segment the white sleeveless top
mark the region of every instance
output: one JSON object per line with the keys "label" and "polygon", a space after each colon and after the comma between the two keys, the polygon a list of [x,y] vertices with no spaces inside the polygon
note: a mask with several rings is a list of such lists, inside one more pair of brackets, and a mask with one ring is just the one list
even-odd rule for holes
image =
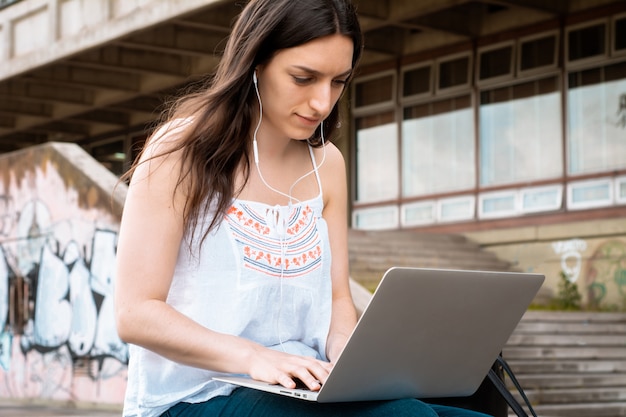
{"label": "white sleeveless top", "polygon": [[[243,337],[268,347],[294,354],[310,356],[325,360],[325,346],[330,324],[332,294],[330,273],[331,257],[327,226],[322,216],[323,206],[322,189],[316,163],[311,149],[311,156],[320,191],[319,195],[313,199],[286,206],[273,206],[251,201],[235,200],[218,227],[211,232],[199,249],[202,233],[196,233],[190,249],[188,245],[189,233],[181,246],[167,303],[193,320],[214,331]],[[130,354],[124,416],[157,417],[178,402],[202,402],[219,395],[228,395],[233,391],[233,386],[211,380],[218,373],[179,364],[138,346],[129,345]]]}

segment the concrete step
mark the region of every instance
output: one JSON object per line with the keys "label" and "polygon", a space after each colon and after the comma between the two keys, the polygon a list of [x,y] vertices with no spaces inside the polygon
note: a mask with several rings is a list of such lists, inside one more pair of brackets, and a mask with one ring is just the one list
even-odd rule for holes
{"label": "concrete step", "polygon": [[450,258],[430,257],[431,258],[417,256],[409,257],[395,257],[386,255],[382,257],[373,256],[366,259],[351,259],[350,264],[351,272],[355,274],[358,272],[362,273],[383,271],[392,266],[432,267],[454,269],[479,270],[493,270],[506,271],[510,270],[510,265],[496,260],[475,258],[470,258],[464,259],[460,258],[448,259]]}
{"label": "concrete step", "polygon": [[386,247],[391,247],[401,249],[411,249],[426,250],[424,249],[436,250],[452,248],[463,248],[476,249],[480,250],[480,246],[476,243],[468,240],[434,239],[422,236],[420,234],[412,232],[403,232],[403,234],[410,236],[394,235],[382,235],[369,239],[363,239],[359,237],[349,237],[350,244],[363,248],[376,248],[381,247],[381,242],[384,242]]}
{"label": "concrete step", "polygon": [[426,258],[455,259],[477,259],[496,260],[504,264],[508,264],[508,262],[500,260],[493,254],[488,252],[483,252],[469,248],[450,248],[446,251],[429,248],[402,248],[380,247],[375,248],[369,247],[352,247],[351,259],[361,259],[365,260],[370,258],[383,259],[387,258],[394,259]]}
{"label": "concrete step", "polygon": [[524,315],[520,323],[528,324],[535,323],[541,324],[558,323],[584,323],[591,324],[612,322],[615,323],[626,323],[626,313],[616,312],[598,312],[576,311],[567,311],[569,312],[557,311],[529,310]]}
{"label": "concrete step", "polygon": [[573,373],[626,373],[626,359],[619,360],[599,359],[588,359],[582,360],[566,359],[556,360],[511,360],[507,361],[515,373],[526,374],[541,374],[562,373],[566,374]]}
{"label": "concrete step", "polygon": [[522,321],[518,325],[514,333],[519,335],[528,334],[550,334],[554,335],[567,334],[578,334],[582,335],[587,334],[599,335],[606,334],[619,334],[626,335],[626,323],[614,322],[598,322],[594,323],[582,322],[541,322]]}
{"label": "concrete step", "polygon": [[626,346],[609,347],[599,348],[600,347],[578,346],[573,347],[567,346],[560,347],[542,346],[530,346],[520,347],[513,345],[507,345],[503,350],[503,356],[506,360],[527,359],[544,359],[548,360],[555,359],[626,359]]}
{"label": "concrete step", "polygon": [[[529,398],[539,417],[621,417],[626,416],[626,313],[564,312],[529,311],[524,316],[503,350],[503,354]],[[507,378],[507,385],[513,394],[522,402],[521,398]]]}
{"label": "concrete step", "polygon": [[428,234],[409,231],[369,231],[349,230],[349,248],[350,274],[353,279],[370,290],[375,289],[383,274],[391,266],[406,266],[428,268],[504,271],[511,270],[511,266],[508,262],[500,260],[492,253],[482,250],[479,245],[460,235],[434,234]]}
{"label": "concrete step", "polygon": [[539,405],[533,407],[539,417],[622,417],[626,416],[626,400],[612,403],[583,403],[561,404]]}
{"label": "concrete step", "polygon": [[626,374],[595,373],[575,374],[520,374],[516,373],[517,378],[524,390],[531,389],[577,388],[606,387],[623,387],[626,391]]}
{"label": "concrete step", "polygon": [[[580,388],[558,389],[526,389],[525,392],[531,404],[561,404],[584,403],[595,403],[618,402],[626,401],[626,388],[621,386],[619,387]],[[510,390],[521,404],[524,399],[514,390]]]}
{"label": "concrete step", "polygon": [[350,229],[348,237],[356,243],[361,242],[380,242],[381,240],[393,242],[426,242],[432,245],[443,244],[447,246],[449,243],[460,242],[467,242],[480,246],[462,235],[456,234],[425,233],[402,230],[372,231],[367,231],[354,229]]}
{"label": "concrete step", "polygon": [[521,333],[513,333],[507,342],[518,347],[529,346],[548,346],[552,347],[565,346],[571,346],[582,347],[580,346],[597,347],[623,346],[626,342],[626,334],[600,334],[596,333],[580,334],[569,334],[565,333],[557,334],[549,334],[543,333],[539,334]]}

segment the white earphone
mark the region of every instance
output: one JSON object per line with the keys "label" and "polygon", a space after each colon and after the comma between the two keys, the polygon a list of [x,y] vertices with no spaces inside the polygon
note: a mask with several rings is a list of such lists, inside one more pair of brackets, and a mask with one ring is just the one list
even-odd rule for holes
{"label": "white earphone", "polygon": [[[301,202],[292,196],[292,191],[295,185],[300,181],[317,170],[324,163],[326,156],[326,150],[324,141],[323,122],[320,126],[321,137],[323,150],[322,162],[313,169],[296,180],[289,189],[288,194],[276,189],[267,183],[262,174],[259,163],[259,156],[257,140],[257,134],[261,125],[263,116],[263,107],[258,86],[258,80],[256,70],[253,73],[253,82],[259,105],[259,120],[253,134],[253,146],[254,160],[258,174],[264,185],[270,190],[288,198],[289,206],[291,206],[292,201]],[[286,352],[281,330],[280,319],[282,313],[283,285],[283,269],[284,265],[281,262],[280,296],[280,300],[276,323],[276,329],[281,349]],[[281,245],[282,257],[284,257],[287,243],[282,237],[280,243]]]}

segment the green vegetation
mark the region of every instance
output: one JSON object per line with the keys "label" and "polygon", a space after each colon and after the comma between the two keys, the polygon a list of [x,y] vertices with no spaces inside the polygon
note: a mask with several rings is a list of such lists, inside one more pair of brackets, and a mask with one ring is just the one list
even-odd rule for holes
{"label": "green vegetation", "polygon": [[558,295],[554,302],[556,309],[568,311],[575,310],[581,310],[581,294],[579,293],[577,284],[569,280],[565,272],[561,271],[560,274],[560,280],[558,288],[559,290]]}

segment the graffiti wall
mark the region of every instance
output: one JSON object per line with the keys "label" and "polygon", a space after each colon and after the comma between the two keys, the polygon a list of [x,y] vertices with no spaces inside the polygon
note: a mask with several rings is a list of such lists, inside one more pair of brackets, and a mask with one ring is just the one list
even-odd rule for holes
{"label": "graffiti wall", "polygon": [[[559,296],[559,286],[562,272],[571,283],[575,283],[582,298],[583,307],[593,309],[626,311],[626,223],[623,218],[616,218],[558,225],[544,226],[536,231],[533,239],[528,239],[528,230],[524,231],[526,239],[509,243],[492,243],[485,245],[499,257],[511,261],[519,270],[546,274],[546,280],[542,293],[554,298]],[[515,230],[508,230],[509,236],[515,236]],[[478,240],[481,236],[472,236]]]}
{"label": "graffiti wall", "polygon": [[[69,144],[48,144],[0,157],[0,397],[16,399],[34,398],[76,402],[121,404],[126,384],[127,346],[119,339],[115,328],[113,306],[115,254],[121,202],[118,195],[111,194],[118,180],[77,146]],[[125,193],[125,184],[118,187]]]}

